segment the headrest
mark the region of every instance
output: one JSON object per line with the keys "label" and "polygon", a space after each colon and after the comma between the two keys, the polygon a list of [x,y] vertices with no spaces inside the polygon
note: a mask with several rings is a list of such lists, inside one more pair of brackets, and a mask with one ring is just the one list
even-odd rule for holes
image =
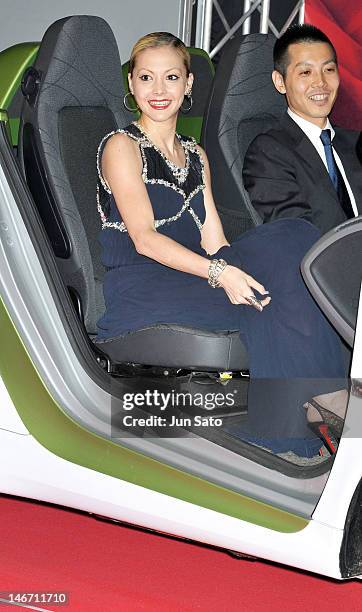
{"label": "headrest", "polygon": [[[209,105],[208,120],[212,126],[216,124],[221,147],[225,141],[225,151],[227,156],[230,152],[230,163],[234,162],[239,155],[238,144],[238,129],[242,130],[242,121],[247,126],[252,122],[257,130],[260,121],[260,131],[268,129],[270,123],[280,118],[286,108],[285,98],[275,90],[271,77],[273,66],[273,48],[276,38],[271,34],[251,34],[237,37],[228,44],[221,58],[216,74],[214,88]],[[257,134],[248,134],[249,138]]]}
{"label": "headrest", "polygon": [[205,146],[213,173],[213,184],[215,199],[218,206],[229,210],[238,211],[255,224],[261,221],[253,208],[243,185],[242,170],[246,149],[257,134],[272,127],[285,111],[286,105],[284,97],[275,90],[271,77],[273,66],[273,48],[276,38],[270,34],[251,34],[243,36],[236,36],[226,46],[217,68],[213,87],[204,121],[201,143]]}
{"label": "headrest", "polygon": [[225,99],[225,103],[228,109],[226,112],[235,112],[235,103],[239,105],[238,116],[238,144],[240,157],[243,161],[247,149],[251,141],[259,134],[267,131],[274,126],[287,109],[285,96],[281,95],[274,87],[271,77],[273,69],[273,48],[276,40],[274,35],[255,34],[249,36],[242,41],[235,59],[234,69],[231,75],[228,91],[233,93]]}
{"label": "headrest", "polygon": [[30,82],[24,82],[23,91],[30,105],[34,105],[40,91],[41,97],[40,107],[46,106],[49,101],[53,111],[69,106],[109,106],[116,114],[122,106],[123,89],[121,71],[121,63],[115,37],[109,25],[101,17],[80,15],[67,17],[57,21],[49,27],[43,38],[34,67],[36,74],[30,77]]}
{"label": "headrest", "polygon": [[271,77],[273,69],[273,48],[276,40],[273,34],[252,34],[240,38],[231,45],[229,59],[231,67],[224,103],[224,112],[238,117],[238,121],[252,119],[258,116],[263,117],[265,113],[279,117],[286,105],[284,96],[278,93],[273,84]]}

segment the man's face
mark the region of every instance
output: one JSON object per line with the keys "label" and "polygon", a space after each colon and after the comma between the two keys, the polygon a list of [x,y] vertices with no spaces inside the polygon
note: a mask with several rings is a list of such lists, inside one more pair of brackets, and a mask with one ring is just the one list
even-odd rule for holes
{"label": "man's face", "polygon": [[304,43],[291,44],[288,48],[288,54],[289,62],[285,77],[275,70],[272,75],[274,85],[279,92],[285,94],[288,102],[290,109],[303,118],[323,128],[330,113],[336,98],[339,86],[339,77],[338,68],[333,57],[333,51],[328,43],[321,42],[309,43]]}

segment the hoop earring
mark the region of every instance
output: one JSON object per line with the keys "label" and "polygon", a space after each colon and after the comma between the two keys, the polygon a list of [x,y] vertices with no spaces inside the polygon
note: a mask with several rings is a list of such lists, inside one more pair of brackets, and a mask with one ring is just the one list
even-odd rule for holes
{"label": "hoop earring", "polygon": [[[191,109],[193,105],[193,101],[191,93],[193,92],[191,92],[185,94],[184,99],[180,107],[180,111],[185,114],[187,114]],[[188,100],[189,106],[185,108],[183,105],[186,98],[187,102]]]}
{"label": "hoop earring", "polygon": [[124,95],[123,102],[124,107],[129,111],[135,113],[133,112],[137,112],[139,109],[139,108],[136,102],[136,107],[132,108],[127,105],[127,97],[131,95],[132,97],[133,95],[131,91],[130,91]]}

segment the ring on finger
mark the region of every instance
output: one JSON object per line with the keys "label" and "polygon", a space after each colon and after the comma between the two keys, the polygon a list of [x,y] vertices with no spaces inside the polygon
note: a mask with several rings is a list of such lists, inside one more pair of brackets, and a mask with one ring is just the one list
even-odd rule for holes
{"label": "ring on finger", "polygon": [[249,304],[259,311],[261,311],[263,310],[263,306],[260,300],[259,300],[254,296],[252,295],[245,298]]}

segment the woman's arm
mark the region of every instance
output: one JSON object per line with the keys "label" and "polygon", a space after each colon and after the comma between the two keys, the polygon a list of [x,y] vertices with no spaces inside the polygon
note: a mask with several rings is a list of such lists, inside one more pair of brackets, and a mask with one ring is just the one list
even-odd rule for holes
{"label": "woman's arm", "polygon": [[[203,159],[205,180],[204,201],[206,212],[205,222],[202,229],[201,236],[201,245],[208,254],[216,253],[221,247],[229,245],[224,233],[222,226],[215,204],[212,193],[211,182],[211,175],[208,160],[205,151],[198,145],[198,149]],[[247,303],[245,297],[254,296],[252,289],[256,289],[262,295],[268,293],[265,288],[252,277],[244,272],[233,266],[227,266],[220,276],[219,279],[220,284],[227,294],[231,302],[235,304],[242,303]],[[263,307],[269,303],[271,298],[267,298],[262,301]],[[244,299],[240,299],[240,291]]]}
{"label": "woman's arm", "polygon": [[142,179],[142,162],[138,146],[126,134],[116,134],[107,141],[102,158],[102,173],[113,194],[122,219],[138,253],[146,256],[166,266],[206,278],[208,277],[209,260],[191,251],[170,238],[157,232],[154,226],[154,215],[145,185]]}
{"label": "woman's arm", "polygon": [[[154,226],[154,217],[152,208],[142,176],[142,162],[138,146],[124,134],[116,134],[109,139],[105,147],[102,158],[102,174],[113,194],[122,219],[138,253],[146,256],[166,266],[207,279],[210,260],[189,250],[172,239],[157,232]],[[245,297],[253,294],[252,287],[265,294],[265,289],[251,277],[233,266],[227,266],[218,279],[232,302],[236,304],[247,304]],[[225,237],[222,241],[223,232],[220,224],[218,239],[214,241],[210,236],[210,251],[215,252],[220,246],[228,244]],[[209,204],[209,232],[218,218],[215,208],[216,219]]]}

